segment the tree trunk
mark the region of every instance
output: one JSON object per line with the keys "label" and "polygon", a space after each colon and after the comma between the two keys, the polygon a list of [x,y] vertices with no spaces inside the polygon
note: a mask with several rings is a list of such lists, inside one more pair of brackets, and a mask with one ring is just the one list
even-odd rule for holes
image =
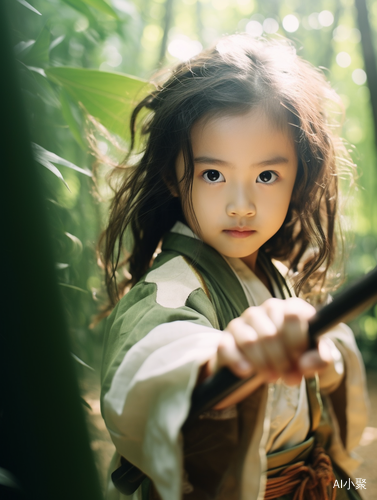
{"label": "tree trunk", "polygon": [[334,54],[334,48],[331,42],[332,34],[334,30],[338,27],[339,22],[343,9],[340,0],[337,0],[336,8],[334,14],[334,18],[333,27],[329,34],[329,39],[327,43],[323,44],[323,53],[321,59],[320,58],[321,63],[321,67],[326,69],[330,69],[332,61]]}
{"label": "tree trunk", "polygon": [[165,59],[166,47],[167,49],[168,32],[170,28],[171,24],[173,9],[173,4],[174,0],[166,0],[165,4],[166,8],[164,20],[164,25],[163,29],[164,31],[160,49],[159,64],[161,65]]}
{"label": "tree trunk", "polygon": [[375,146],[377,149],[377,71],[376,56],[372,41],[372,35],[368,15],[366,0],[355,0],[355,4],[357,9],[358,24],[361,34],[361,39],[365,68],[370,95],[373,119],[374,129]]}

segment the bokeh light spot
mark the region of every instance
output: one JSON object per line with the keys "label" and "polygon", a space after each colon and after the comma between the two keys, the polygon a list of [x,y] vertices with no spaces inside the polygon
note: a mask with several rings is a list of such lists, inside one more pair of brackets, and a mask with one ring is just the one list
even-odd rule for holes
{"label": "bokeh light spot", "polygon": [[182,61],[185,61],[198,54],[202,51],[203,48],[201,43],[197,41],[192,40],[185,36],[180,36],[182,37],[177,38],[170,42],[168,46],[168,50],[169,54],[178,59]]}
{"label": "bokeh light spot", "polygon": [[377,319],[371,316],[367,316],[364,321],[364,330],[367,337],[371,340],[375,340],[377,337]]}
{"label": "bokeh light spot", "polygon": [[257,21],[253,20],[249,22],[248,22],[246,26],[246,32],[254,37],[257,37],[262,35],[263,33],[263,28],[261,23]]}
{"label": "bokeh light spot", "polygon": [[[106,64],[111,67],[116,67],[120,65],[122,61],[122,57],[118,50],[116,46],[111,44],[106,44],[103,50],[103,54],[106,60],[105,59],[105,64]],[[105,67],[101,65],[100,69],[104,68]]]}
{"label": "bokeh light spot", "polygon": [[338,27],[334,29],[333,33],[333,37],[335,41],[340,42],[342,42],[346,40],[350,37],[350,29],[347,27],[343,25],[339,25]]}
{"label": "bokeh light spot", "polygon": [[298,18],[294,15],[292,14],[288,14],[290,15],[285,16],[282,23],[285,30],[286,31],[291,33],[297,31],[297,30],[299,26],[299,22]]}
{"label": "bokeh light spot", "polygon": [[321,24],[319,21],[319,14],[315,12],[308,16],[308,22],[311,28],[314,29],[321,29]]}
{"label": "bokeh light spot", "polygon": [[318,18],[319,23],[324,27],[328,27],[332,25],[334,21],[334,18],[333,13],[327,10],[324,10],[319,13]]}
{"label": "bokeh light spot", "polygon": [[146,25],[143,31],[143,37],[150,42],[157,42],[161,40],[163,35],[163,31],[161,27],[157,25],[153,24]]}
{"label": "bokeh light spot", "polygon": [[212,3],[213,7],[217,10],[223,10],[228,7],[229,3],[229,0],[212,0]]}
{"label": "bokeh light spot", "polygon": [[351,59],[350,55],[346,52],[339,52],[336,57],[336,61],[339,66],[344,68],[348,67],[351,63]]}
{"label": "bokeh light spot", "polygon": [[93,289],[93,288],[98,290],[101,289],[101,280],[96,276],[92,276],[88,278],[87,283],[87,288],[91,290]]}
{"label": "bokeh light spot", "polygon": [[75,31],[78,32],[82,32],[86,30],[89,26],[89,22],[87,17],[85,16],[80,16],[78,20],[75,22],[74,27]]}
{"label": "bokeh light spot", "polygon": [[362,69],[355,69],[352,74],[352,80],[358,85],[362,85],[366,82],[367,78],[366,72]]}
{"label": "bokeh light spot", "polygon": [[278,23],[275,19],[271,18],[268,18],[264,20],[263,25],[263,30],[268,34],[276,33],[277,32],[279,28],[279,24]]}
{"label": "bokeh light spot", "polygon": [[[255,1],[253,0],[236,0],[238,11],[244,15],[250,15],[255,9]],[[233,4],[234,2],[234,0],[233,0]]]}

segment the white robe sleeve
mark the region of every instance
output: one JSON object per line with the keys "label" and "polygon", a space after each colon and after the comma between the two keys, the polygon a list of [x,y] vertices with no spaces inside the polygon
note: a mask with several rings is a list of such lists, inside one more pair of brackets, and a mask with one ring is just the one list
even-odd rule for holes
{"label": "white robe sleeve", "polygon": [[366,387],[366,380],[365,371],[361,355],[358,349],[351,329],[346,324],[340,324],[325,335],[332,340],[342,355],[345,368],[345,382],[339,390],[345,405],[345,420],[346,424],[345,435],[345,443],[341,438],[341,432],[336,415],[334,399],[331,395],[325,396],[327,400],[334,425],[334,433],[331,446],[329,452],[334,459],[346,472],[350,473],[359,465],[360,461],[352,454],[352,450],[358,445],[363,431],[367,423],[368,411],[369,408]]}
{"label": "white robe sleeve", "polygon": [[[196,383],[199,369],[216,351],[222,332],[211,328],[184,321],[175,321],[155,328],[143,339],[130,349],[117,369],[110,388],[103,400],[103,414],[109,431],[118,453],[142,470],[153,482],[158,492],[163,500],[177,500],[181,497],[182,471],[182,457],[180,431],[189,411],[192,391]],[[122,498],[114,493],[110,498]]]}

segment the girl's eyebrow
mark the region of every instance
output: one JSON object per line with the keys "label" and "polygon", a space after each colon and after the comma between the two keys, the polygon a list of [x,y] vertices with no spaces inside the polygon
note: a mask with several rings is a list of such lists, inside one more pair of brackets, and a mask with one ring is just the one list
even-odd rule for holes
{"label": "girl's eyebrow", "polygon": [[204,164],[208,164],[221,165],[225,166],[229,165],[229,163],[223,160],[218,159],[205,156],[201,156],[201,157],[194,158],[194,163]]}
{"label": "girl's eyebrow", "polygon": [[272,158],[258,163],[252,166],[256,166],[258,167],[262,166],[277,165],[285,164],[289,163],[289,159],[285,157],[281,156],[277,156]]}
{"label": "girl's eyebrow", "polygon": [[[258,163],[251,165],[253,167],[263,167],[273,165],[278,165],[285,164],[289,163],[289,159],[285,157],[279,155],[274,157],[267,160],[262,161]],[[231,164],[223,160],[215,158],[205,156],[201,156],[194,159],[194,163],[203,164],[217,165],[224,166],[229,166],[232,168]]]}

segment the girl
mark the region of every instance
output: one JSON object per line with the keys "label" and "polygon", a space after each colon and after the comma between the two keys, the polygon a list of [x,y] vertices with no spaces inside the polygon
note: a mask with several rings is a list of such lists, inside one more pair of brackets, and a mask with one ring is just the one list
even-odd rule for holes
{"label": "girl", "polygon": [[[337,164],[344,152],[327,115],[327,104],[338,99],[319,72],[297,56],[293,47],[285,42],[256,40],[244,34],[223,38],[214,48],[176,67],[167,80],[136,106],[131,119],[132,149],[135,139],[137,118],[143,109],[148,110],[142,130],[146,146],[137,165],[128,170],[113,199],[109,224],[103,238],[108,290],[115,307],[107,322],[102,376],[102,413],[117,450],[111,470],[118,468],[122,456],[148,476],[132,498],[172,500],[311,498],[359,498],[355,489],[333,488],[335,479],[345,480],[357,463],[350,455],[365,424],[365,394],[362,362],[350,330],[343,324],[327,333],[315,350],[307,351],[307,324],[315,309],[298,295],[318,304],[325,302],[329,268],[334,259],[337,200]],[[241,377],[258,376],[183,430],[193,388],[224,365]],[[129,236],[131,251],[127,260],[130,275],[116,286],[116,276],[125,235]],[[110,483],[109,498],[121,498]]]}

